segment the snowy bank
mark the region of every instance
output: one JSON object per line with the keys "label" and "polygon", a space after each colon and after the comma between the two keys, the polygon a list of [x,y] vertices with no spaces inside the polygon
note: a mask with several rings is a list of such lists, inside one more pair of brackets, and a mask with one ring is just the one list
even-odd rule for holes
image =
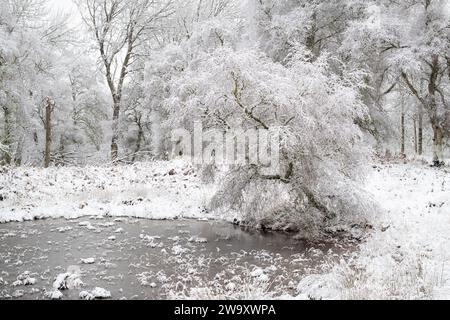
{"label": "snowy bank", "polygon": [[[389,164],[375,166],[367,179],[366,189],[381,206],[383,213],[374,224],[375,228],[349,259],[337,263],[327,263],[314,270],[326,270],[305,275],[297,287],[297,298],[302,299],[450,299],[450,214],[450,170],[446,168],[437,169],[418,164]],[[212,218],[204,209],[214,191],[214,185],[203,186],[191,165],[182,161],[172,162],[142,163],[131,166],[72,168],[52,168],[47,170],[26,168],[9,169],[0,175],[0,222],[31,220],[38,218],[76,218],[84,216],[129,216],[156,219],[195,218],[199,219]],[[204,239],[192,237],[190,243],[205,243]],[[92,259],[83,256],[85,263],[91,263]],[[190,293],[194,297],[203,295]],[[234,217],[228,212],[228,219]],[[116,229],[117,234],[124,230]],[[208,295],[216,295],[208,291]]]}
{"label": "snowy bank", "polygon": [[367,190],[372,193],[384,210],[385,215],[380,218],[381,227],[377,229],[359,249],[349,261],[342,261],[338,266],[330,266],[329,273],[307,276],[298,286],[299,298],[330,299],[450,299],[450,172],[447,168],[437,169],[415,164],[401,165],[394,164],[377,167],[367,180]]}
{"label": "snowy bank", "polygon": [[111,167],[92,167],[78,168],[72,167],[41,169],[35,168],[3,168],[0,177],[0,223],[48,218],[64,218],[73,219],[85,216],[122,216],[153,219],[206,218],[204,208],[214,188],[207,186],[202,186],[193,167],[186,162],[180,160],[169,162],[139,163],[134,165]]}

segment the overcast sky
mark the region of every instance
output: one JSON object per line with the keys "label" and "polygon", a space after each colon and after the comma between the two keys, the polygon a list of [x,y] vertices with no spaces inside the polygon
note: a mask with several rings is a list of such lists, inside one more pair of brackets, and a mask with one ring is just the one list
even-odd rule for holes
{"label": "overcast sky", "polygon": [[55,13],[70,13],[71,15],[71,20],[69,24],[72,25],[76,25],[80,23],[81,19],[77,8],[73,0],[48,0],[49,4],[49,9]]}
{"label": "overcast sky", "polygon": [[59,10],[69,11],[73,11],[77,10],[77,9],[73,1],[71,0],[49,0],[49,3],[50,7],[56,11]]}
{"label": "overcast sky", "polygon": [[72,0],[49,0],[51,6],[56,9],[62,9],[75,10],[76,8],[76,7]]}

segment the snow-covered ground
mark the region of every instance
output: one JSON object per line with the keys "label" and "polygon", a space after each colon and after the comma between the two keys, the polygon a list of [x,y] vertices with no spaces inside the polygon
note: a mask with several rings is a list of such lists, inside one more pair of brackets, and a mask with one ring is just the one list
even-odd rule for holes
{"label": "snow-covered ground", "polygon": [[377,166],[367,180],[367,188],[384,210],[384,215],[380,218],[374,231],[349,261],[342,261],[338,266],[330,266],[327,273],[308,276],[298,286],[300,298],[331,299],[450,299],[450,173],[448,169],[436,169],[427,167],[422,164],[393,164],[389,165]]}
{"label": "snow-covered ground", "polygon": [[48,169],[26,168],[0,169],[5,171],[0,176],[0,223],[32,220],[38,218],[78,218],[84,216],[120,216],[155,219],[192,218],[205,218],[204,206],[213,192],[213,188],[209,186],[202,186],[192,166],[186,162],[180,160],[169,162],[141,163],[130,166],[107,167],[63,168],[52,168]]}
{"label": "snow-covered ground", "polygon": [[[367,238],[352,255],[339,263],[331,262],[313,270],[311,274],[305,275],[298,285],[297,293],[286,297],[307,299],[450,299],[450,172],[448,168],[434,169],[421,164],[389,164],[375,166],[367,179],[367,189],[382,208],[382,215],[373,223],[374,228]],[[19,221],[50,217],[78,218],[84,216],[121,216],[157,219],[190,218],[213,218],[203,208],[214,191],[214,186],[203,186],[192,167],[184,161],[168,163],[139,164],[114,168],[54,168],[46,170],[25,168],[11,169],[0,175],[0,222]],[[207,293],[208,298],[214,298],[212,292]],[[116,234],[122,234],[118,228]],[[203,297],[199,294],[193,296]]]}

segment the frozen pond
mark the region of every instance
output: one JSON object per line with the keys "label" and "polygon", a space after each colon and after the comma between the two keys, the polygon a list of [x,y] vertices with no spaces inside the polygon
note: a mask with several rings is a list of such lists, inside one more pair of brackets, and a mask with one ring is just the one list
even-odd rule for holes
{"label": "frozen pond", "polygon": [[185,220],[171,221],[154,221],[150,220],[101,218],[85,218],[78,220],[44,220],[0,225],[0,299],[49,299],[45,294],[51,292],[56,278],[62,274],[74,274],[76,281],[61,291],[63,299],[79,299],[82,291],[92,291],[95,287],[103,288],[110,292],[113,299],[155,299],[180,298],[188,296],[200,298],[262,298],[277,297],[283,294],[295,295],[298,280],[327,260],[340,258],[346,252],[343,248],[327,245],[308,246],[289,235],[246,231],[227,223]]}

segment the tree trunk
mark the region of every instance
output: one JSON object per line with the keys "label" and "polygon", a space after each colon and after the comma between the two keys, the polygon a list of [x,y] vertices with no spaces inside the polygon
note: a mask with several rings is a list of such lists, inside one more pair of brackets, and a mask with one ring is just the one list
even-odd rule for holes
{"label": "tree trunk", "polygon": [[9,150],[5,151],[3,155],[4,161],[6,165],[10,165],[12,160],[11,155],[11,125],[10,112],[8,107],[4,106],[3,105],[4,117],[4,136],[3,143],[8,149]]}
{"label": "tree trunk", "polygon": [[410,80],[406,73],[402,72],[402,76],[413,95],[417,97],[421,104],[419,111],[419,153],[422,154],[422,124],[423,108],[425,108],[431,123],[434,135],[433,143],[434,165],[442,165],[444,130],[440,124],[440,120],[438,116],[438,105],[436,99],[436,94],[438,91],[438,87],[439,75],[441,71],[439,63],[439,56],[432,53],[431,60],[428,64],[430,66],[431,70],[428,83],[428,95],[425,97],[421,96]]}
{"label": "tree trunk", "polygon": [[138,134],[136,148],[135,152],[133,155],[132,162],[134,163],[136,159],[138,153],[140,152],[143,138],[144,136],[144,132],[141,124],[139,123],[138,125],[139,129]]}
{"label": "tree trunk", "polygon": [[443,163],[443,158],[444,136],[444,132],[442,128],[437,122],[433,121],[432,125],[433,129],[434,136],[433,139],[433,165],[438,167],[442,165]]}
{"label": "tree trunk", "polygon": [[309,30],[306,38],[306,42],[305,44],[307,49],[311,52],[312,56],[309,60],[313,63],[316,59],[316,55],[317,53],[315,49],[316,43],[317,23],[317,16],[315,12],[312,17],[311,26]]}
{"label": "tree trunk", "polygon": [[113,133],[111,147],[111,154],[112,162],[116,163],[118,159],[119,147],[118,149],[119,133],[119,122],[121,107],[123,85],[126,77],[129,64],[133,48],[133,42],[132,37],[129,36],[127,41],[128,41],[127,53],[123,62],[117,87],[116,91],[113,91],[114,85],[110,86],[112,89],[114,105],[113,120]]}
{"label": "tree trunk", "polygon": [[418,123],[418,155],[421,156],[423,155],[423,110],[421,105],[419,106]]}
{"label": "tree trunk", "polygon": [[111,152],[111,159],[114,164],[118,159],[118,146],[119,134],[119,130],[118,125],[119,127],[120,107],[120,100],[117,96],[116,98],[115,96],[114,101],[113,119],[112,130]]}
{"label": "tree trunk", "polygon": [[401,156],[403,157],[407,156],[405,154],[405,115],[404,108],[402,105],[401,122]]}
{"label": "tree trunk", "polygon": [[23,149],[25,141],[25,137],[20,137],[22,138],[18,139],[17,146],[14,157],[14,162],[16,166],[20,167],[22,164]]}
{"label": "tree trunk", "polygon": [[430,120],[432,127],[434,135],[433,142],[433,164],[440,167],[443,162],[443,152],[444,132],[442,127],[441,127],[438,115],[438,108],[436,100],[436,96],[438,76],[440,70],[439,67],[439,59],[437,55],[433,55],[431,64],[432,70],[428,87],[429,92],[428,103],[428,109]]}
{"label": "tree trunk", "polygon": [[418,131],[417,124],[417,118],[414,116],[413,120],[414,134],[413,140],[414,144],[414,149],[415,155],[418,155],[418,134],[417,129]]}
{"label": "tree trunk", "polygon": [[53,110],[53,106],[51,101],[50,98],[46,98],[45,117],[45,130],[46,134],[45,145],[45,152],[44,167],[47,168],[50,166],[51,158],[51,152],[52,134],[51,119]]}

